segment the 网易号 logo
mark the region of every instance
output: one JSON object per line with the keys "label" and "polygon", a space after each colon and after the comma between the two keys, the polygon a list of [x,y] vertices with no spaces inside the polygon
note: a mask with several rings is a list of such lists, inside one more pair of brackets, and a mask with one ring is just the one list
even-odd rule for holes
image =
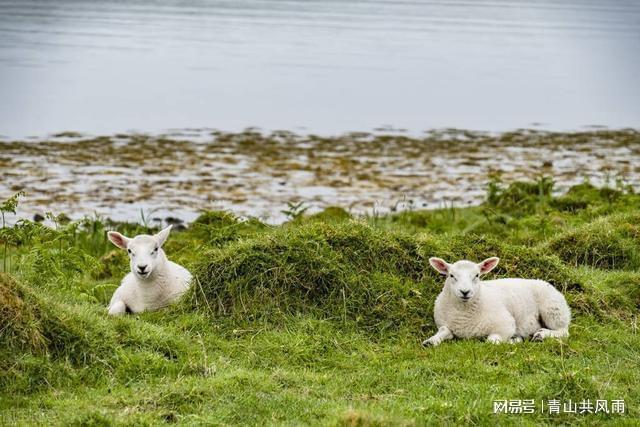
{"label": "\u7f51\u6613\u53f7 logo", "polygon": [[608,400],[600,399],[593,400],[589,399],[585,399],[578,401],[553,399],[536,401],[535,399],[511,399],[507,400],[497,400],[493,401],[493,413],[516,414],[531,414],[537,412],[552,414],[570,413],[577,414],[595,414],[599,413],[608,414],[624,414],[626,411],[625,401],[621,399]]}

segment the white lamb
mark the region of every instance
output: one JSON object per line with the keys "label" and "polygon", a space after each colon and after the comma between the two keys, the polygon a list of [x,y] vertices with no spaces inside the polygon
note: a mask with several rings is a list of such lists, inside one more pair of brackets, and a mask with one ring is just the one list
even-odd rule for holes
{"label": "white lamb", "polygon": [[480,277],[495,268],[500,258],[489,258],[478,264],[465,260],[450,264],[439,258],[430,258],[429,262],[439,272],[447,276],[443,289],[435,301],[434,316],[438,330],[436,334],[423,342],[423,345],[439,345],[442,341],[457,337],[465,338],[482,337],[493,343],[508,342],[521,342],[523,338],[531,337],[537,341],[550,337],[567,337],[570,320],[570,309],[563,295],[550,284],[541,280],[531,280],[516,278],[482,281]]}
{"label": "white lamb", "polygon": [[177,300],[190,287],[191,273],[183,267],[168,260],[162,248],[171,230],[171,225],[154,235],[139,235],[134,238],[129,238],[115,231],[108,231],[108,238],[112,243],[120,248],[127,250],[130,258],[131,272],[126,275],[113,295],[108,308],[108,313],[115,316],[124,314],[128,311],[135,313],[156,310],[166,306]]}

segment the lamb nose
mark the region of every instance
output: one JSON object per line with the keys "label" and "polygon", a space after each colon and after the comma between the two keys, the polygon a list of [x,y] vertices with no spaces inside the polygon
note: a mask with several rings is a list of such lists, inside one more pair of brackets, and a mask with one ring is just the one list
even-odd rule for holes
{"label": "lamb nose", "polygon": [[144,273],[146,269],[147,266],[145,265],[143,266],[138,266],[138,270],[142,273]]}
{"label": "lamb nose", "polygon": [[464,298],[465,297],[469,294],[469,292],[471,291],[461,291],[461,292]]}

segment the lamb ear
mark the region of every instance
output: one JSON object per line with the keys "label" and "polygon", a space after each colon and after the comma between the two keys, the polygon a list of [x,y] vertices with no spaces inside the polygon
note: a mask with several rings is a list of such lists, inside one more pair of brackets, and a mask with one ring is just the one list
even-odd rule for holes
{"label": "lamb ear", "polygon": [[478,265],[481,274],[485,274],[489,272],[494,269],[497,265],[499,261],[499,257],[492,257],[486,259],[480,263]]}
{"label": "lamb ear", "polygon": [[107,234],[109,240],[116,246],[122,249],[126,250],[131,239],[125,236],[118,232],[114,231],[109,231]]}
{"label": "lamb ear", "polygon": [[444,260],[440,258],[435,257],[431,257],[430,259],[429,257],[429,262],[432,267],[441,274],[446,275],[449,273],[449,269],[450,265]]}
{"label": "lamb ear", "polygon": [[172,228],[172,225],[170,225],[165,228],[156,234],[155,237],[158,241],[158,245],[161,246],[164,244],[168,237]]}

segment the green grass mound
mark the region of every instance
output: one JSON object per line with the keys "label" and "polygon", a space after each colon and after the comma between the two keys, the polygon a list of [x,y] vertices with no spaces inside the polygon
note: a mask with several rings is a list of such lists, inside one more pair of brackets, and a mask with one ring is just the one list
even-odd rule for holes
{"label": "green grass mound", "polygon": [[549,203],[551,207],[560,211],[569,212],[576,212],[593,206],[608,205],[615,203],[627,196],[624,191],[607,187],[598,188],[588,183],[584,183],[572,187],[565,195],[553,198]]}
{"label": "green grass mound", "polygon": [[0,307],[2,326],[0,341],[4,349],[8,351],[3,356],[20,354],[25,352],[42,353],[56,357],[60,356],[74,363],[82,363],[90,358],[104,356],[110,343],[110,337],[91,316],[92,310],[78,310],[61,302],[59,298],[41,298],[35,295],[37,291],[19,283],[7,274],[0,274]]}
{"label": "green grass mound", "polygon": [[[201,365],[201,347],[190,345],[181,332],[163,325],[158,325],[134,318],[108,319],[103,307],[97,308],[84,304],[66,304],[60,301],[36,301],[37,310],[29,314],[28,323],[21,326],[14,318],[10,334],[3,330],[0,353],[0,391],[23,394],[27,394],[51,387],[67,387],[84,384],[99,384],[115,380],[126,381],[182,370],[187,373],[204,369]],[[184,364],[176,368],[177,359]]]}
{"label": "green grass mound", "polygon": [[575,266],[588,266],[605,269],[618,269],[635,270],[640,268],[640,214],[621,214],[602,217],[592,222],[568,231],[550,240],[547,247],[555,253],[565,262]]}
{"label": "green grass mound", "polygon": [[415,239],[405,235],[380,231],[360,222],[350,221],[335,224],[313,223],[281,228],[267,234],[235,243],[223,248],[210,250],[201,256],[195,270],[203,293],[209,305],[219,314],[236,316],[246,319],[262,319],[277,320],[284,315],[312,313],[324,318],[355,322],[363,328],[373,331],[408,325],[415,330],[428,321],[428,303],[437,292],[437,286],[424,286],[421,282],[426,267],[424,253],[432,253],[434,248],[428,249],[429,242]]}
{"label": "green grass mound", "polygon": [[344,209],[340,207],[330,206],[315,214],[309,216],[309,219],[321,221],[325,222],[340,221],[348,220],[352,218],[351,214]]}
{"label": "green grass mound", "polygon": [[63,360],[70,366],[94,363],[99,360],[109,359],[109,332],[99,329],[96,324],[86,317],[86,313],[69,310],[55,299],[44,299],[37,296],[35,290],[20,283],[6,274],[0,274],[0,320],[2,327],[0,334],[0,370],[4,373],[0,378],[0,387],[23,391],[47,385],[45,378],[51,378],[50,368],[42,360],[58,359]]}
{"label": "green grass mound", "polygon": [[40,351],[45,348],[45,339],[41,331],[39,314],[34,303],[34,298],[20,285],[11,277],[0,272],[0,348],[7,350],[25,350]]}
{"label": "green grass mound", "polygon": [[576,272],[579,281],[584,284],[585,292],[578,294],[569,294],[569,301],[572,309],[583,315],[592,317],[601,321],[609,322],[615,319],[636,321],[634,317],[640,308],[640,272],[636,271],[610,270],[601,270],[590,267],[581,267]]}
{"label": "green grass mound", "polygon": [[320,223],[312,222],[284,227],[258,237],[208,251],[202,255],[195,269],[200,292],[209,308],[219,315],[229,315],[246,320],[276,320],[284,316],[311,313],[321,318],[353,322],[360,328],[371,331],[396,330],[406,328],[414,332],[432,327],[432,310],[434,299],[441,289],[444,280],[427,264],[429,256],[439,256],[453,262],[463,258],[478,261],[491,256],[499,256],[501,261],[493,277],[521,277],[547,280],[563,292],[582,293],[583,285],[558,257],[541,248],[510,245],[490,237],[467,235],[448,235],[436,236],[426,233],[412,235],[379,229],[357,220],[337,223]]}

